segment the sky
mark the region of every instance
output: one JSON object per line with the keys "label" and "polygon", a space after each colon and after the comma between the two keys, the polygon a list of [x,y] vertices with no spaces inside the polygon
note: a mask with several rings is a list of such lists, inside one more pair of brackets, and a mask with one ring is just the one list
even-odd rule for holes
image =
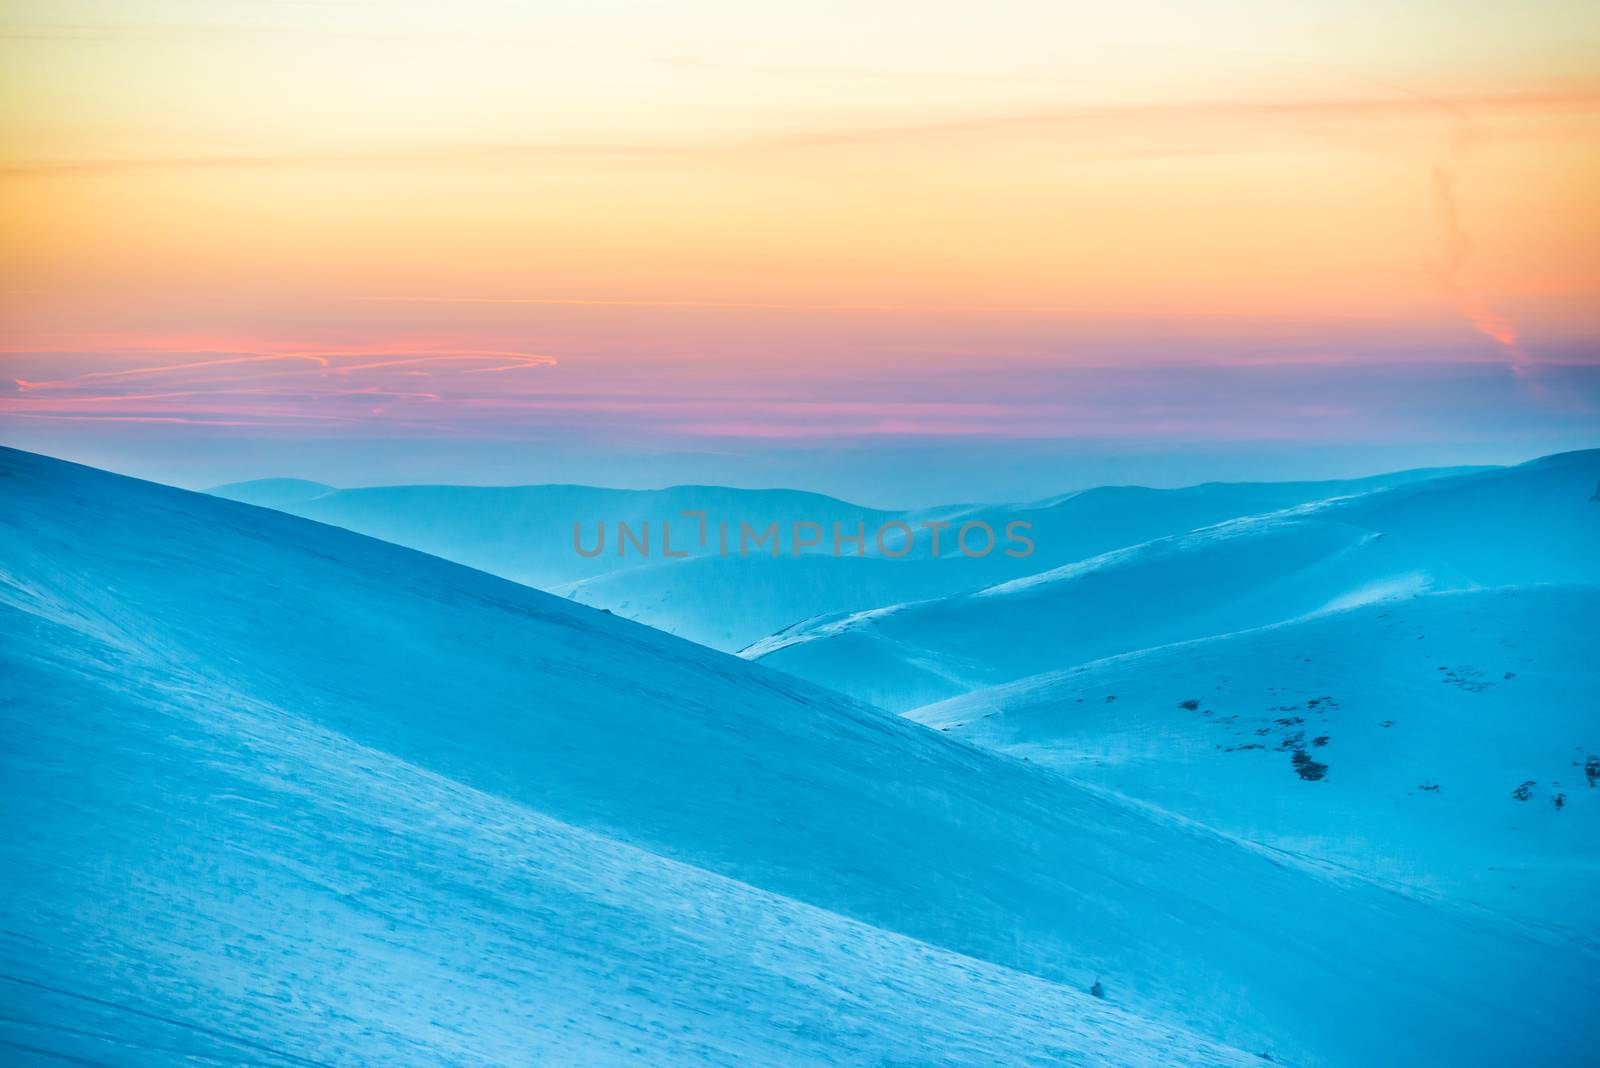
{"label": "sky", "polygon": [[786,484],[888,503],[1037,496],[1101,482],[1336,476],[1427,464],[1506,462],[1600,443],[1600,15],[1594,4],[1158,3],[450,3],[0,0],[0,441],[189,486],[282,474],[350,484],[416,481]]}

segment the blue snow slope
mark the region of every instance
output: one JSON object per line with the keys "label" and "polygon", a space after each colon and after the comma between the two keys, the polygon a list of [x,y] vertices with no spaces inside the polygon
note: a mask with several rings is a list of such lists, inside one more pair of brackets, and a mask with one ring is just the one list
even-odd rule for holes
{"label": "blue snow slope", "polygon": [[0,1045],[6,1060],[42,1064],[321,1064],[1254,1063],[1257,1051],[1294,1064],[1580,1063],[1599,1039],[1600,958],[1570,936],[1394,892],[1348,874],[1320,872],[874,710],[766,669],[466,568],[302,519],[0,449],[0,800]]}
{"label": "blue snow slope", "polygon": [[1320,614],[1303,620],[1117,656],[981,691],[907,713],[917,720],[1243,837],[1365,872],[1369,875],[1600,938],[1600,662],[1600,586],[1533,585],[1435,593]]}
{"label": "blue snow slope", "polygon": [[[791,624],[821,614],[943,596],[1037,573],[1093,554],[1245,515],[1441,476],[1445,471],[1410,471],[1354,480],[1302,483],[1216,483],[1173,490],[1107,486],[1034,503],[997,506],[950,505],[904,512],[871,509],[814,493],[685,485],[661,490],[621,490],[565,485],[486,487],[425,485],[340,489],[296,479],[269,479],[215,487],[213,495],[277,509],[390,541],[581,601],[725,651],[737,650]],[[982,558],[967,558],[955,548],[958,527],[969,522],[988,522],[1001,546]],[[903,521],[921,532],[903,558],[887,559],[877,549],[875,532],[886,521]],[[740,555],[742,522],[759,532],[776,522],[784,544],[777,558],[756,547]],[[1035,548],[1027,558],[1008,557],[1004,532],[1011,522],[1027,522]],[[650,544],[652,555],[618,553],[618,522]],[[573,524],[580,526],[584,545],[594,547],[603,523],[610,539],[601,553],[588,558],[573,549]],[[797,555],[793,552],[796,522],[814,524],[819,544]],[[847,542],[835,558],[831,539],[836,526],[842,535],[865,530],[861,558]],[[935,559],[931,534],[919,525],[934,520],[950,524]],[[663,534],[669,523],[674,551],[686,557],[663,557]],[[729,553],[721,556],[720,523],[729,530]],[[701,543],[695,512],[704,514],[708,536]],[[902,535],[890,531],[885,545],[897,553]]]}
{"label": "blue snow slope", "polygon": [[1600,584],[1600,449],[1559,455],[1511,468],[1433,479],[1229,521],[1172,537],[1154,539],[974,592],[818,617],[754,643],[740,654],[897,712],[1112,655],[1235,632],[1424,592],[1534,583]]}

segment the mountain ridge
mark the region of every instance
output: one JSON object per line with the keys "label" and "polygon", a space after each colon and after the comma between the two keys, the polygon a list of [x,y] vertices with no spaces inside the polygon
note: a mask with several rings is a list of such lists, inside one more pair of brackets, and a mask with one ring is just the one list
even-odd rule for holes
{"label": "mountain ridge", "polygon": [[805,677],[827,678],[834,687],[897,711],[1102,656],[1264,625],[1350,604],[1428,590],[1547,581],[1600,582],[1600,559],[1590,548],[1600,536],[1600,507],[1589,499],[1600,473],[1600,450],[1584,450],[1502,470],[1446,477],[1244,517],[1130,546],[967,593],[815,618],[746,648],[741,654]]}
{"label": "mountain ridge", "polygon": [[[247,483],[213,488],[212,494],[239,497],[428,552],[632,618],[724,651],[736,651],[783,628],[823,613],[947,595],[1027,575],[1108,549],[1313,499],[1435,476],[1426,469],[1329,482],[1219,483],[1169,490],[1134,487],[1095,487],[1034,502],[1001,505],[961,503],[901,511],[861,506],[823,495],[787,490],[741,490],[711,486],[681,486],[660,490],[614,490],[563,484],[510,487],[392,486],[291,495]],[[947,530],[941,558],[931,558],[931,535],[918,526],[923,522],[987,523],[1001,545],[982,559],[967,558],[950,545],[956,533]],[[904,521],[919,531],[906,558],[886,560],[874,543],[873,531],[890,521]],[[738,550],[739,523],[748,521],[757,531],[776,521],[782,546],[776,562],[759,550],[746,559]],[[829,537],[836,523],[847,532],[865,529],[864,558],[828,553]],[[1026,523],[1034,546],[1026,559],[1006,556],[1005,528],[1012,522]],[[648,524],[654,555],[620,554],[619,522],[637,535]],[[794,523],[816,523],[825,545],[804,554],[790,551]],[[718,554],[717,523],[728,523],[736,546],[727,556]],[[663,525],[673,526],[673,543],[688,559],[663,559]],[[596,557],[578,553],[572,540],[575,523],[586,545],[604,546]],[[703,512],[712,532],[702,543],[694,515]],[[595,541],[603,524],[613,540]]]}

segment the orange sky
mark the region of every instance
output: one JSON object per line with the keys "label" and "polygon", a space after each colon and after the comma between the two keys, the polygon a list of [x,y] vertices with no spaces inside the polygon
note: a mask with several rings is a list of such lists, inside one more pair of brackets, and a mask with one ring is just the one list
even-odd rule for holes
{"label": "orange sky", "polygon": [[[822,3],[802,5],[431,4],[162,2],[135,4],[7,3],[0,18],[0,306],[10,378],[58,382],[55,352],[123,397],[126,416],[183,415],[178,398],[133,400],[121,372],[191,358],[322,350],[398,354],[506,351],[551,358],[541,385],[650,361],[759,386],[807,365],[889,373],[957,358],[1093,366],[1234,362],[1279,359],[1497,361],[1515,370],[1594,360],[1600,303],[1600,26],[1592,4],[1538,4],[1463,15],[1459,5],[1221,4],[1186,13],[1164,5]],[[447,405],[470,367],[434,359],[408,366]],[[322,376],[332,392],[360,374]],[[269,392],[281,375],[243,383]]]}

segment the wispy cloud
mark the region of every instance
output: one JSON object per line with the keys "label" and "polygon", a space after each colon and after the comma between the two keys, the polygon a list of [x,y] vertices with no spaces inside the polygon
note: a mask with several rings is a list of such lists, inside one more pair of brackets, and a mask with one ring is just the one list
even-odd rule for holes
{"label": "wispy cloud", "polygon": [[1600,112],[1600,87],[1586,86],[1557,92],[1501,93],[1433,98],[1407,92],[1368,96],[1156,102],[1052,107],[994,114],[954,116],[913,123],[867,124],[844,122],[815,125],[777,135],[752,131],[701,140],[450,143],[302,149],[279,152],[13,160],[0,166],[0,178],[148,170],[262,169],[329,167],[393,167],[412,168],[511,167],[549,158],[687,160],[852,147],[886,146],[999,133],[1035,134],[1088,139],[1112,133],[1183,133],[1183,143],[1165,150],[1155,141],[1138,149],[1101,149],[1115,155],[1237,151],[1225,140],[1197,149],[1193,134],[1204,124],[1248,122],[1259,129],[1318,120],[1371,120],[1426,115],[1442,106],[1467,110],[1482,117]]}
{"label": "wispy cloud", "polygon": [[[557,364],[553,356],[498,349],[445,348],[409,349],[398,346],[293,347],[292,351],[264,351],[267,346],[253,346],[250,351],[218,352],[214,346],[189,351],[136,345],[87,353],[80,349],[0,351],[0,368],[13,368],[10,390],[0,388],[0,418],[176,423],[213,426],[294,426],[308,424],[370,425],[387,419],[409,427],[446,426],[459,412],[457,401],[477,394],[465,385],[472,375],[540,370]],[[64,359],[88,359],[100,364],[155,355],[165,359],[46,377],[25,368],[50,367]]]}
{"label": "wispy cloud", "polygon": [[[1303,314],[1277,313],[1259,308],[1161,304],[1125,305],[1086,304],[853,303],[781,302],[609,298],[603,297],[543,297],[390,295],[348,298],[350,303],[437,305],[528,306],[798,312],[856,312],[925,315],[933,314],[1150,319],[1305,319]],[[1318,316],[1327,320],[1374,320],[1373,316],[1333,309]]]}

